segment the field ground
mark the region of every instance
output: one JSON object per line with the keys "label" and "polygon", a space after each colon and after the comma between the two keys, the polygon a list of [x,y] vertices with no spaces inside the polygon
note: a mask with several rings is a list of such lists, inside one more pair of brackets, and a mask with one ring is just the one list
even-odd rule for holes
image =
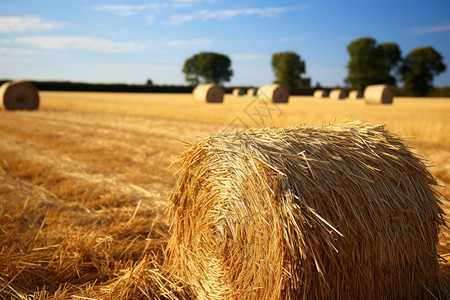
{"label": "field ground", "polygon": [[[159,277],[158,272],[168,234],[164,208],[166,196],[175,180],[173,175],[177,168],[171,164],[186,145],[212,132],[242,126],[291,126],[307,124],[317,125],[346,120],[385,124],[388,130],[406,138],[405,142],[419,155],[423,157],[439,184],[437,190],[450,200],[450,99],[418,99],[396,98],[393,105],[367,105],[361,100],[328,100],[309,97],[291,97],[288,104],[263,104],[250,97],[226,96],[223,104],[194,103],[191,95],[60,92],[40,92],[41,106],[38,111],[30,112],[0,110],[0,298],[33,296],[37,299],[46,298],[62,299],[70,295],[98,298],[107,297],[124,298],[136,295],[182,297],[184,292],[176,283],[177,279]],[[441,236],[440,252],[443,257],[449,256],[448,230],[444,230]],[[442,197],[442,208],[450,216],[450,203]],[[151,278],[144,277],[144,270],[155,270]]]}

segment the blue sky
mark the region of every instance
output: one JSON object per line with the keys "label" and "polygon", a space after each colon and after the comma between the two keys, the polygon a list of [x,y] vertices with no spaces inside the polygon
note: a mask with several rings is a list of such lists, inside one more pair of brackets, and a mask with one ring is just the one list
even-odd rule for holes
{"label": "blue sky", "polygon": [[212,51],[225,54],[231,58],[234,75],[228,85],[259,85],[271,83],[274,79],[270,64],[271,54],[282,51],[295,51],[306,63],[306,77],[310,77],[313,85],[319,82],[323,86],[343,86],[347,72],[346,65],[349,59],[346,48],[350,42],[361,37],[373,37],[378,43],[391,42],[398,43],[404,57],[412,50],[419,47],[431,46],[443,55],[448,70],[437,77],[434,82],[436,86],[450,86],[450,1],[416,0],[356,0],[260,1],[252,0],[229,1],[221,0],[177,0],[157,1],[80,0],[74,1],[17,0],[2,2],[0,6],[0,79],[48,80],[65,80],[87,82],[144,84],[149,78],[156,84],[185,84],[184,75],[181,71],[184,61],[193,54],[203,51]]}

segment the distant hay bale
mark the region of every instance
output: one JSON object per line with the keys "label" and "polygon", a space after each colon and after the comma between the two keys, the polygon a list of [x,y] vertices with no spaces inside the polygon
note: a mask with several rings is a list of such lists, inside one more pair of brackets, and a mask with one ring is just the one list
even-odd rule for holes
{"label": "distant hay bale", "polygon": [[193,91],[193,95],[195,100],[199,102],[218,103],[224,102],[223,101],[224,93],[224,89],[221,87],[215,84],[202,84],[197,86],[196,86]]}
{"label": "distant hay bale", "polygon": [[171,222],[170,237],[166,251],[165,266],[191,286],[198,299],[428,299],[438,288],[438,256],[436,250],[439,230],[445,223],[438,199],[431,186],[437,183],[425,166],[398,137],[384,130],[383,126],[373,126],[356,123],[347,123],[322,127],[270,128],[218,133],[202,139],[181,155],[177,181],[169,196],[168,207]]}
{"label": "distant hay bale", "polygon": [[364,93],[364,98],[366,103],[369,104],[391,104],[393,101],[394,93],[394,89],[390,86],[385,84],[381,84],[379,85],[370,85],[365,88]]}
{"label": "distant hay bale", "polygon": [[363,92],[358,90],[353,90],[349,92],[348,97],[350,99],[359,99],[363,98]]}
{"label": "distant hay bale", "polygon": [[2,103],[5,109],[10,110],[34,110],[38,109],[39,105],[39,97],[38,90],[31,84],[27,82],[23,81],[11,81],[3,84],[0,88],[0,103]]}
{"label": "distant hay bale", "polygon": [[257,94],[257,89],[253,88],[249,88],[247,91],[247,96],[256,96]]}
{"label": "distant hay bale", "polygon": [[235,96],[242,96],[246,94],[245,89],[241,88],[235,88],[234,90],[233,88],[232,95]]}
{"label": "distant hay bale", "polygon": [[257,95],[259,99],[264,100],[271,101],[277,103],[287,103],[289,99],[289,92],[288,88],[282,85],[278,84],[275,84],[271,85],[265,85],[258,88]]}
{"label": "distant hay bale", "polygon": [[329,96],[330,99],[345,99],[346,97],[346,92],[340,89],[334,89],[330,91]]}
{"label": "distant hay bale", "polygon": [[328,97],[328,93],[324,90],[316,90],[313,95],[314,98],[324,98]]}

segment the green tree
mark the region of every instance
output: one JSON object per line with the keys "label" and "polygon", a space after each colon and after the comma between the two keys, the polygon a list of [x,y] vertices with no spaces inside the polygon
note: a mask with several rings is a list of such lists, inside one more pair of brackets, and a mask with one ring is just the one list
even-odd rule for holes
{"label": "green tree", "polygon": [[385,80],[385,83],[396,87],[397,82],[396,78],[393,74],[393,71],[395,74],[399,73],[399,65],[402,60],[401,51],[398,45],[394,43],[383,43],[378,46],[381,52],[382,58],[384,62],[384,72],[383,76]]}
{"label": "green tree", "polygon": [[182,71],[185,73],[185,80],[195,85],[201,83],[213,83],[220,84],[224,82],[230,81],[231,76],[233,75],[233,71],[231,68],[231,61],[228,56],[221,54],[210,52],[202,52],[192,56],[185,61]]}
{"label": "green tree", "polygon": [[394,43],[386,43],[378,45],[375,39],[368,37],[363,37],[352,42],[347,46],[347,50],[350,56],[350,60],[347,65],[348,73],[345,83],[354,89],[362,90],[368,85],[385,83],[393,85],[396,85],[396,79],[391,73],[396,70],[401,60],[401,53],[399,47]]}
{"label": "green tree", "polygon": [[416,96],[425,96],[431,91],[434,76],[446,70],[446,66],[443,62],[443,56],[431,47],[425,47],[423,48],[418,48],[410,52],[404,60],[400,70],[405,89],[409,92],[411,92]]}
{"label": "green tree", "polygon": [[304,85],[309,85],[311,80],[303,79],[301,78],[301,74],[305,73],[305,62],[301,60],[299,55],[294,52],[285,51],[287,52],[282,52],[273,54],[271,62],[272,68],[276,78],[275,83],[279,83],[284,85],[291,89]]}

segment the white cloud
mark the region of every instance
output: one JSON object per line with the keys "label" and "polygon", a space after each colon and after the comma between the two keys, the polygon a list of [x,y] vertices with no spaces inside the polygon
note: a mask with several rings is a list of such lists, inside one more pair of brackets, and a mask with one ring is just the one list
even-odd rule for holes
{"label": "white cloud", "polygon": [[297,36],[295,37],[287,37],[278,39],[278,42],[285,43],[301,40],[302,40],[306,37],[302,36]]}
{"label": "white cloud", "polygon": [[27,37],[19,37],[15,39],[15,43],[33,46],[39,48],[57,50],[77,50],[101,53],[127,53],[131,52],[142,51],[148,48],[148,45],[131,42],[117,42],[104,39],[100,39],[78,36],[29,36]]}
{"label": "white cloud", "polygon": [[284,13],[290,10],[290,8],[284,7],[267,7],[265,8],[259,8],[237,9],[210,10],[206,9],[198,11],[192,14],[175,14],[170,17],[170,19],[165,23],[173,25],[178,25],[182,23],[196,19],[205,20],[213,19],[220,20],[226,20],[240,15],[251,16],[255,15],[264,18],[270,18],[277,17],[279,14]]}
{"label": "white cloud", "polygon": [[177,8],[182,7],[190,7],[194,4],[199,2],[202,0],[174,0],[173,2],[173,6]]}
{"label": "white cloud", "polygon": [[30,31],[34,32],[46,30],[59,29],[61,28],[66,24],[62,22],[47,21],[38,16],[23,16],[25,17],[14,16],[10,17],[0,16],[0,32],[4,33],[19,32],[25,32]]}
{"label": "white cloud", "polygon": [[189,8],[199,4],[202,5],[201,3],[203,2],[210,3],[214,3],[218,1],[219,0],[173,0],[171,6],[169,7],[176,8]]}
{"label": "white cloud", "polygon": [[450,24],[444,24],[444,25],[428,27],[416,27],[412,28],[412,32],[416,34],[426,34],[438,32],[450,31]]}
{"label": "white cloud", "polygon": [[157,3],[152,3],[148,4],[137,5],[117,4],[119,5],[114,4],[114,5],[110,4],[94,6],[92,10],[98,11],[102,11],[113,12],[119,15],[120,16],[126,17],[135,15],[141,12],[150,10],[153,11],[158,11],[163,7],[165,7],[165,5]]}
{"label": "white cloud", "polygon": [[[33,61],[29,58],[19,57],[14,57],[10,56],[4,57],[0,56],[0,62],[5,63],[14,64],[13,67],[13,68],[17,69],[17,65],[15,64],[22,63],[29,63]],[[8,76],[13,77],[15,76],[10,76],[10,75]],[[4,65],[3,67],[5,67]],[[10,74],[9,72],[8,74]]]}
{"label": "white cloud", "polygon": [[124,4],[106,4],[93,6],[91,9],[95,11],[111,12],[116,14],[122,17],[127,17],[136,15],[140,13],[156,12],[160,12],[163,8],[175,8],[175,9],[192,7],[193,5],[202,2],[214,3],[217,0],[172,0],[171,2],[167,1],[164,3],[160,2],[159,4],[158,2],[143,4],[136,5]]}
{"label": "white cloud", "polygon": [[31,50],[27,49],[16,48],[6,47],[0,47],[0,54],[4,54],[14,56],[29,56],[34,54],[35,53]]}
{"label": "white cloud", "polygon": [[[297,5],[292,7],[276,7],[254,8],[226,9],[217,10],[203,9],[192,13],[180,14],[172,14],[165,24],[174,25],[178,25],[195,19],[199,19],[205,21],[210,19],[223,20],[227,20],[241,15],[248,16],[258,16],[262,18],[273,18],[283,13],[294,10],[303,9],[306,7]],[[174,0],[170,3],[153,3],[137,5],[119,4],[108,4],[93,6],[91,9],[97,11],[112,12],[120,16],[125,17],[133,16],[139,14],[147,14],[146,20],[148,24],[152,23],[154,17],[154,13],[158,13],[163,9],[169,8],[174,9],[182,9],[187,7],[191,7],[201,2],[213,3],[217,0]]]}
{"label": "white cloud", "polygon": [[147,24],[150,25],[153,23],[154,15],[147,15],[145,18]]}
{"label": "white cloud", "polygon": [[187,15],[173,14],[167,22],[164,23],[172,25],[178,25],[182,23],[190,21],[198,17],[194,14]]}
{"label": "white cloud", "polygon": [[168,46],[192,46],[207,45],[212,43],[212,40],[208,39],[194,39],[190,40],[172,40],[168,42],[167,43]]}
{"label": "white cloud", "polygon": [[189,3],[198,2],[202,0],[175,0],[174,2]]}

